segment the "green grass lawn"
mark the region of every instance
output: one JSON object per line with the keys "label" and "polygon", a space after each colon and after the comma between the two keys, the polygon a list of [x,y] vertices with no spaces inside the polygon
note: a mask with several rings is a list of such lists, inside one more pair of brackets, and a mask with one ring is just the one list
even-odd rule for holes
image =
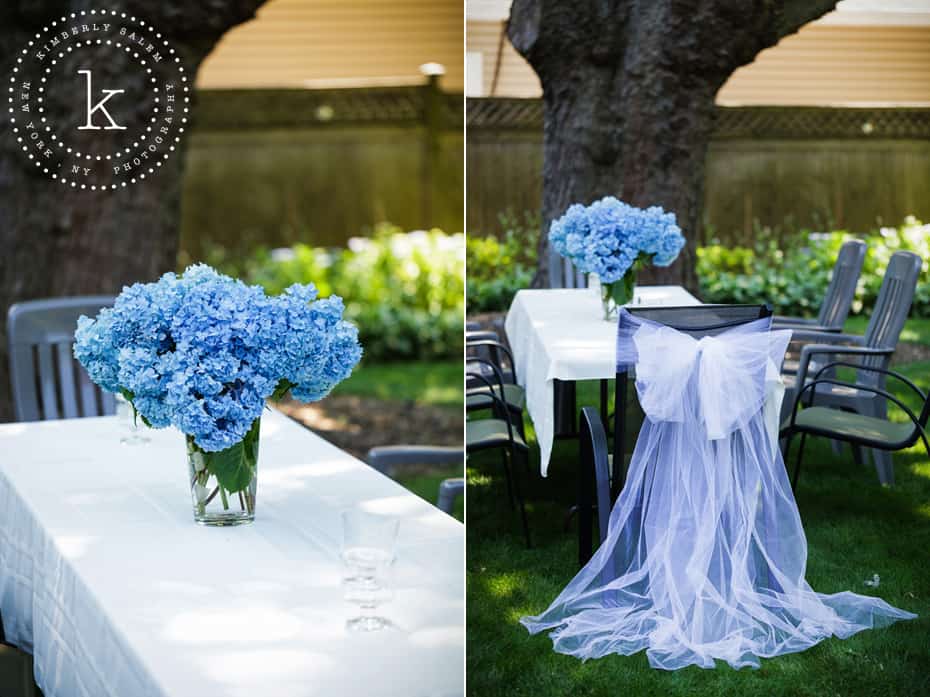
{"label": "green grass lawn", "polygon": [[[817,592],[832,593],[847,590],[881,597],[893,605],[919,614],[919,619],[856,635],[848,640],[830,639],[804,652],[762,661],[761,669],[735,671],[723,662],[714,671],[691,667],[673,672],[650,669],[644,651],[631,657],[613,656],[585,662],[553,652],[547,635],[530,636],[517,621],[521,616],[543,612],[577,571],[576,525],[564,531],[564,514],[576,498],[577,441],[557,441],[546,480],[538,475],[538,452],[530,430],[532,471],[519,473],[527,494],[529,519],[535,547],[524,548],[518,515],[509,510],[502,470],[492,453],[468,458],[467,669],[469,694],[477,696],[621,695],[632,697],[712,697],[736,695],[833,697],[903,695],[930,695],[930,461],[920,446],[895,456],[896,487],[882,489],[872,468],[856,466],[848,449],[836,458],[825,440],[809,439],[797,499],[808,542],[807,579]],[[925,389],[930,388],[930,361],[898,367]],[[585,383],[580,390],[579,403],[597,405],[596,384]],[[930,344],[930,322],[923,320],[914,331]],[[875,573],[881,577],[877,590],[863,585]]]}
{"label": "green grass lawn", "polygon": [[370,363],[363,362],[350,377],[336,387],[332,394],[375,398],[384,400],[415,401],[424,404],[461,409],[464,398],[464,370],[461,361]]}

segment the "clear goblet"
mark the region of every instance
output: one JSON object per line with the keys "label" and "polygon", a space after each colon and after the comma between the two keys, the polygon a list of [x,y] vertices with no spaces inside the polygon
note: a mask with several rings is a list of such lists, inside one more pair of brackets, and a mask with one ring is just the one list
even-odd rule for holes
{"label": "clear goblet", "polygon": [[347,627],[350,631],[365,632],[378,631],[391,626],[390,621],[375,614],[378,606],[391,600],[393,596],[392,572],[399,521],[395,518],[355,510],[343,512],[343,537],[342,557],[346,570],[343,586],[345,599],[359,606],[361,615],[348,621]]}
{"label": "clear goblet", "polygon": [[150,442],[150,438],[145,433],[141,419],[135,412],[133,405],[121,394],[115,392],[114,396],[116,405],[116,414],[118,418],[121,433],[120,442],[125,445],[137,445]]}

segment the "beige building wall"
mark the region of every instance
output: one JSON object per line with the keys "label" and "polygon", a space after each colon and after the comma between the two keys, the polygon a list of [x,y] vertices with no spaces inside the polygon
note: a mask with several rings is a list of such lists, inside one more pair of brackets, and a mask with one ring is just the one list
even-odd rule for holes
{"label": "beige building wall", "polygon": [[[814,23],[759,54],[754,62],[736,71],[720,91],[717,100],[721,105],[819,105],[930,104],[930,26],[873,26]],[[541,94],[539,82],[532,70],[505,39],[500,44],[503,22],[470,20],[467,29],[467,51],[481,53],[481,85],[484,96],[493,96],[536,97]]]}
{"label": "beige building wall", "polygon": [[262,88],[341,87],[414,84],[424,82],[419,66],[431,62],[442,64],[447,72],[440,82],[447,91],[462,91],[464,84],[463,55],[464,35],[463,0],[270,0],[257,12],[257,18],[234,29],[226,35],[205,61],[198,74],[197,86],[201,88]]}

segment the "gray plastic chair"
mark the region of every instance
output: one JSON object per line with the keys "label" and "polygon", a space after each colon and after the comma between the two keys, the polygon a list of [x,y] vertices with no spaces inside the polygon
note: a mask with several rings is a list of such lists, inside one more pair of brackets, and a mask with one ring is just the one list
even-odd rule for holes
{"label": "gray plastic chair", "polygon": [[844,243],[839,250],[830,281],[816,319],[776,315],[773,320],[773,329],[793,328],[806,329],[814,331],[842,331],[852,305],[868,246],[862,240],[849,240]]}
{"label": "gray plastic chair", "polygon": [[30,421],[97,416],[115,413],[115,403],[113,395],[102,390],[91,382],[85,370],[73,357],[72,349],[78,317],[82,315],[95,316],[101,308],[112,306],[115,298],[108,296],[85,296],[27,301],[13,305],[8,312],[7,331],[9,347],[11,382],[15,416],[18,421]]}
{"label": "gray plastic chair", "polygon": [[456,499],[464,495],[465,482],[464,478],[450,478],[442,481],[440,485],[437,507],[447,514],[452,515]]}
{"label": "gray plastic chair", "polygon": [[573,265],[571,261],[559,255],[550,248],[549,253],[549,288],[587,288],[587,277]]}
{"label": "gray plastic chair", "polygon": [[[803,342],[796,375],[784,375],[786,391],[782,412],[782,422],[787,419],[800,387],[805,385],[809,376],[819,369],[812,359],[817,356],[822,357],[820,363],[830,362],[839,356],[857,358],[863,367],[887,370],[911,306],[922,267],[922,259],[912,252],[898,251],[892,255],[864,336],[840,333],[800,330],[793,333],[792,340]],[[817,405],[836,408],[884,420],[887,415],[887,401],[882,394],[845,385],[824,384],[816,387]],[[872,454],[879,480],[883,484],[894,484],[893,463],[890,452],[873,449]],[[885,390],[885,373],[860,369],[856,377],[856,383],[865,387]],[[854,450],[859,461],[864,460],[864,450],[857,446]]]}
{"label": "gray plastic chair", "polygon": [[[417,465],[461,465],[464,471],[464,453],[462,448],[454,447],[411,445],[397,445],[395,446],[379,446],[368,451],[366,461],[370,466],[389,477],[393,477],[398,467]],[[437,507],[451,516],[456,498],[464,494],[464,478],[450,478],[442,481],[439,488]]]}

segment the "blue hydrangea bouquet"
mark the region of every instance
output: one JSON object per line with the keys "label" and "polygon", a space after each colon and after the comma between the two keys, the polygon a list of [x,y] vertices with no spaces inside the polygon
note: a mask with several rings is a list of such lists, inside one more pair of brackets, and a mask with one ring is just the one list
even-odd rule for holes
{"label": "blue hydrangea bouquet", "polygon": [[205,524],[236,524],[254,520],[260,418],[267,399],[279,400],[289,393],[296,399],[310,403],[325,397],[334,386],[349,375],[362,356],[355,326],[343,319],[343,302],[337,295],[318,300],[315,287],[295,284],[279,296],[267,296],[261,286],[250,286],[219,273],[205,265],[193,265],[180,276],[168,272],[156,282],[125,287],[112,308],[103,309],[95,319],[80,317],[76,331],[74,353],[93,381],[107,391],[123,394],[146,425],[156,428],[174,426],[186,435],[195,521]]}
{"label": "blue hydrangea bouquet", "polygon": [[562,216],[552,222],[549,232],[550,243],[558,254],[570,260],[579,271],[589,274],[597,274],[600,282],[605,319],[613,319],[618,307],[632,301],[637,272],[649,263],[659,266],[668,266],[676,259],[685,242],[674,213],[666,213],[661,207],[637,208],[609,196],[588,205],[572,204]]}

